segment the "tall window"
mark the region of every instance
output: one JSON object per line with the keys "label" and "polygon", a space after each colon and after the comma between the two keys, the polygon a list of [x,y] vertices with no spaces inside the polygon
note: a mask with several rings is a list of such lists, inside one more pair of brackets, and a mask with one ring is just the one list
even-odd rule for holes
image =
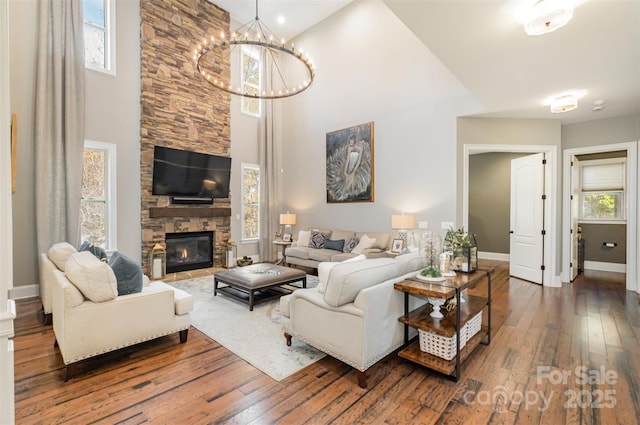
{"label": "tall window", "polygon": [[607,220],[624,220],[626,216],[625,192],[626,172],[626,158],[584,161],[581,165],[581,219],[602,221]]}
{"label": "tall window", "polygon": [[248,164],[242,163],[242,173],[242,241],[258,240],[260,233],[260,171],[259,166],[252,164]]}
{"label": "tall window", "polygon": [[81,195],[80,227],[82,241],[90,241],[95,245],[110,250],[116,249],[116,225],[115,202],[115,169],[116,145],[91,141],[85,141],[83,160],[82,190]]}
{"label": "tall window", "polygon": [[90,69],[115,74],[115,0],[83,0],[84,31],[85,49],[85,66]]}
{"label": "tall window", "polygon": [[[261,63],[258,50],[250,47],[243,47],[241,53],[241,76],[242,88],[247,92],[253,94],[259,94],[261,86]],[[260,99],[241,97],[241,112],[256,116],[260,116]]]}

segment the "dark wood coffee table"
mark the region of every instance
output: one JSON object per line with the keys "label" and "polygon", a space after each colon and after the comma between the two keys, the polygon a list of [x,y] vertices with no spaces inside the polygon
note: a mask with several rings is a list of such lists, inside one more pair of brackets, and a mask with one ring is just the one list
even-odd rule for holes
{"label": "dark wood coffee table", "polygon": [[[281,286],[283,285],[301,281],[302,287],[306,289],[306,272],[299,270],[269,263],[261,263],[248,266],[229,269],[214,273],[214,297],[219,291],[249,304],[250,312],[255,305],[293,292]],[[226,284],[220,288],[219,283]]]}

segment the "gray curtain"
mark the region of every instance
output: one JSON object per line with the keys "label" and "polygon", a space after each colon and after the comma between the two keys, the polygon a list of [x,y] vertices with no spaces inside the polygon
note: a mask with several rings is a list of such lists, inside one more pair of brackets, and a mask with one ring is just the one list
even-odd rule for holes
{"label": "gray curtain", "polygon": [[261,261],[268,261],[277,259],[277,248],[273,243],[279,225],[278,204],[278,171],[277,132],[274,115],[274,106],[272,100],[264,100],[262,116],[260,120],[259,137],[259,164],[261,172],[260,189],[261,198],[260,207],[260,228],[259,255]]}
{"label": "gray curtain", "polygon": [[82,0],[39,0],[38,42],[35,105],[35,180],[37,241],[39,252],[46,252],[53,243],[66,241],[77,247],[79,240],[79,227],[85,109],[85,75]]}

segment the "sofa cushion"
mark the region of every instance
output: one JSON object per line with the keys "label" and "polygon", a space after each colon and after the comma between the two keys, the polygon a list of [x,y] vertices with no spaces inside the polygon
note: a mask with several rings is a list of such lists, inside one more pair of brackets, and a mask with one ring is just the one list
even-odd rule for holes
{"label": "sofa cushion", "polygon": [[345,241],[344,239],[335,240],[329,239],[324,239],[324,240],[323,244],[325,249],[329,249],[338,251],[342,252],[343,250],[344,245]]}
{"label": "sofa cushion", "polygon": [[285,249],[285,256],[290,257],[294,257],[302,259],[309,259],[309,252],[313,250],[313,249],[307,246],[291,246]]}
{"label": "sofa cushion", "polygon": [[332,253],[330,261],[335,262],[342,262],[347,261],[354,258],[354,257],[358,257],[363,256],[361,257],[367,258],[365,254],[362,254],[358,255],[354,253],[348,253],[338,252],[333,254]]}
{"label": "sofa cushion", "polygon": [[318,230],[312,230],[310,233],[310,238],[309,247],[317,249],[323,248],[324,244],[324,239],[330,239],[330,232],[325,232]]}
{"label": "sofa cushion", "polygon": [[47,254],[48,258],[54,263],[59,270],[65,271],[65,266],[67,261],[71,255],[78,251],[70,244],[66,242],[61,242],[53,245],[49,250]]}
{"label": "sofa cushion", "polygon": [[376,240],[374,244],[369,248],[376,248],[382,250],[387,250],[389,245],[390,239],[390,234],[385,232],[357,232],[356,235],[361,238],[365,235]]}
{"label": "sofa cushion", "polygon": [[391,278],[399,276],[399,265],[395,259],[387,258],[381,258],[379,259],[370,259],[362,261],[348,262],[343,262],[336,265],[330,270],[324,297],[325,302],[333,307],[337,307],[354,301],[360,290],[375,285]]}
{"label": "sofa cushion", "polygon": [[300,246],[309,246],[310,240],[311,232],[307,230],[300,230],[298,236],[297,245]]}
{"label": "sofa cushion", "polygon": [[343,252],[347,253],[351,253],[354,248],[358,245],[359,241],[359,237],[358,237],[354,235],[346,240],[345,239],[345,243],[343,247]]}
{"label": "sofa cushion", "polygon": [[351,252],[355,254],[363,254],[366,249],[371,247],[375,244],[376,240],[372,238],[367,235],[362,235],[358,244]]}
{"label": "sofa cushion", "polygon": [[338,251],[322,248],[320,249],[310,249],[308,255],[308,259],[317,261],[321,262],[326,261],[330,261],[333,255],[338,253]]}
{"label": "sofa cushion", "polygon": [[417,271],[423,269],[426,265],[425,266],[426,261],[420,254],[419,250],[416,249],[415,251],[404,254],[399,255],[395,257],[400,267],[400,274],[404,274],[408,273],[412,271]]}
{"label": "sofa cushion", "polygon": [[112,269],[116,277],[118,295],[124,295],[141,292],[143,287],[143,274],[141,264],[129,257],[117,251],[112,254],[108,264]]}
{"label": "sofa cushion", "polygon": [[332,230],[331,235],[331,239],[335,240],[339,240],[342,239],[346,241],[348,239],[356,235],[354,231],[336,230]]}
{"label": "sofa cushion", "polygon": [[87,251],[91,252],[94,255],[100,260],[103,261],[107,259],[107,254],[105,250],[101,247],[96,246],[92,243],[88,241],[84,241],[80,246],[78,249],[78,252]]}
{"label": "sofa cushion", "polygon": [[366,255],[360,255],[358,256],[353,256],[343,261],[338,261],[322,262],[318,264],[318,278],[319,282],[317,288],[320,293],[325,293],[328,279],[329,273],[334,266],[343,262],[350,262],[361,261],[366,259]]}
{"label": "sofa cushion", "polygon": [[71,283],[75,285],[85,297],[94,302],[101,302],[115,299],[118,295],[116,278],[114,272],[108,264],[97,259],[94,255],[87,251],[83,251],[71,255],[65,265],[65,274]]}

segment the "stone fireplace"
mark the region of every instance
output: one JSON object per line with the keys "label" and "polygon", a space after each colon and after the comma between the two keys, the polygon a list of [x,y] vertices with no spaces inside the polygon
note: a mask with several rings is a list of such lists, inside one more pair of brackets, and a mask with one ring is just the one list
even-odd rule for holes
{"label": "stone fireplace", "polygon": [[173,273],[204,268],[208,268],[213,266],[214,236],[214,231],[204,231],[200,232],[167,233],[165,238],[166,242],[166,273]]}
{"label": "stone fireplace", "polygon": [[[199,275],[213,273],[213,267],[222,266],[225,241],[230,238],[231,220],[231,198],[215,199],[213,205],[173,205],[167,196],[152,195],[153,153],[155,145],[230,157],[230,96],[205,82],[195,67],[192,56],[194,44],[204,36],[229,30],[229,14],[210,2],[193,0],[140,1],[141,25],[141,134],[140,145],[142,252],[143,271],[149,271],[149,254],[155,244],[161,244],[167,251],[167,258],[172,247],[165,245],[166,233],[203,232],[212,232],[212,248],[213,264],[195,271]],[[172,272],[167,267],[167,280],[194,277],[189,271]],[[220,72],[228,72],[229,63],[222,63]]]}

